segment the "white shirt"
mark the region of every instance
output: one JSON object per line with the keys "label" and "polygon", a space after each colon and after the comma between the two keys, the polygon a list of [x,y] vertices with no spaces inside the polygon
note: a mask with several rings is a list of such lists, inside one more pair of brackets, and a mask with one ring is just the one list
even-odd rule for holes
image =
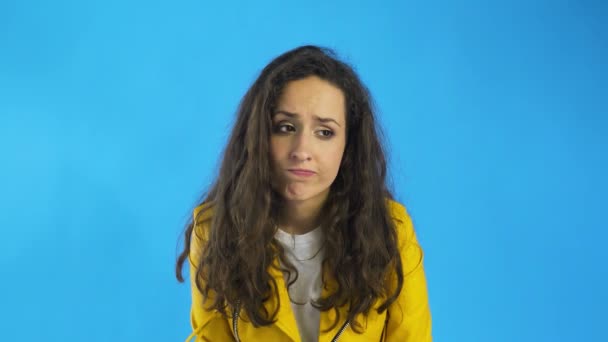
{"label": "white shirt", "polygon": [[[291,305],[296,321],[302,342],[309,342],[318,341],[319,333],[320,311],[311,305],[311,300],[316,300],[321,297],[322,283],[322,262],[324,254],[323,245],[323,231],[319,227],[309,232],[301,235],[293,235],[285,232],[280,229],[276,233],[275,237],[284,249],[286,258],[294,265],[298,272],[298,280],[288,288],[289,295],[291,299]],[[290,279],[285,275],[285,281],[287,285]],[[295,274],[291,274],[291,279],[295,279]]]}

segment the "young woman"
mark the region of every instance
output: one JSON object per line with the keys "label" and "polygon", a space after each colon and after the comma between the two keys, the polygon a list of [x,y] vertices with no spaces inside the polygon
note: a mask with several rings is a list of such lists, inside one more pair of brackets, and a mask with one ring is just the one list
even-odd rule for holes
{"label": "young woman", "polygon": [[244,97],[238,110],[238,117],[223,155],[219,176],[205,198],[196,209],[185,234],[185,247],[178,259],[176,269],[178,281],[183,281],[182,266],[189,260],[192,292],[191,321],[193,332],[186,340],[219,341],[431,341],[431,321],[421,249],[417,242],[411,220],[405,208],[394,200],[386,184],[386,160],[376,124],[370,95],[352,68],[337,59],[332,51],[314,46],[304,46],[284,53],[266,66]]}

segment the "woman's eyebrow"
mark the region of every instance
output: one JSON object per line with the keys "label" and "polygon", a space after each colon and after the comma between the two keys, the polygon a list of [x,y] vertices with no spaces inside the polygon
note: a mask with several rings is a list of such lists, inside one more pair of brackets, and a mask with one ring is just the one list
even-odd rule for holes
{"label": "woman's eyebrow", "polygon": [[[316,115],[313,115],[314,119],[320,122],[326,123],[328,122],[332,122],[341,127],[341,125],[335,120],[331,118],[326,118],[320,117]],[[283,114],[291,118],[295,118],[299,117],[299,114],[290,112],[283,110],[279,110],[275,112],[275,116],[277,114]]]}

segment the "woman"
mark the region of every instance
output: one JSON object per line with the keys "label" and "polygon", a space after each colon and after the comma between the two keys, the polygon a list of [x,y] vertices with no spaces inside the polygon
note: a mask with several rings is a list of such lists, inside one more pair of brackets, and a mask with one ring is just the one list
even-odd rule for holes
{"label": "woman", "polygon": [[284,53],[266,66],[244,97],[238,110],[238,117],[225,150],[219,176],[204,200],[194,211],[194,216],[185,233],[185,248],[178,259],[176,270],[178,280],[183,281],[181,271],[185,261],[189,259],[192,291],[191,323],[194,331],[187,340],[221,341],[431,341],[431,323],[421,249],[417,242],[411,220],[403,206],[395,201],[386,185],[386,161],[377,130],[370,95],[352,68],[337,59],[332,51],[314,46],[304,46]]}

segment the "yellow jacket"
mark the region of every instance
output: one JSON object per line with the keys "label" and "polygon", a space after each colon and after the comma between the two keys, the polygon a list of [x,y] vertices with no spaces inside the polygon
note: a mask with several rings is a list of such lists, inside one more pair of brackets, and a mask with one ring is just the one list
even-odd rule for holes
{"label": "yellow jacket", "polygon": [[[341,321],[330,331],[324,332],[334,322],[335,316],[334,310],[320,312],[320,342],[347,341],[351,342],[378,341],[403,342],[432,342],[431,327],[431,318],[428,300],[426,280],[423,265],[423,252],[417,241],[411,219],[403,205],[389,199],[389,208],[397,229],[398,242],[403,264],[404,284],[399,296],[387,310],[379,315],[373,307],[366,318],[357,317],[365,330],[361,335],[353,331],[345,320],[347,313],[345,308],[340,308]],[[196,269],[192,262],[198,260],[202,241],[193,233],[191,247],[190,266],[192,297],[191,320],[193,331],[186,341],[191,341],[195,336],[197,341],[208,341],[217,342],[228,341],[247,342],[252,341],[275,342],[300,341],[297,325],[291,308],[287,290],[282,273],[274,268],[269,268],[269,272],[278,284],[278,298],[271,297],[264,305],[272,312],[280,302],[288,305],[280,305],[274,324],[257,328],[234,313],[227,319],[217,312],[205,310],[201,305],[203,297],[193,281]],[[323,290],[322,296],[327,296],[335,284],[329,283],[328,288]],[[198,206],[193,213],[195,217],[202,208]]]}

